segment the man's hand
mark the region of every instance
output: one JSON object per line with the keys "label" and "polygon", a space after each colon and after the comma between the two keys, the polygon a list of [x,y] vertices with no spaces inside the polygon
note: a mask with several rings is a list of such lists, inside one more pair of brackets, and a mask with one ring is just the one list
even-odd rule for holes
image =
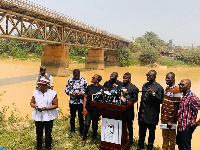
{"label": "man's hand", "polygon": [[170,130],[173,124],[169,121],[167,124],[167,126]]}
{"label": "man's hand", "polygon": [[155,93],[153,89],[149,87],[148,86],[147,90],[149,94],[154,95]]}
{"label": "man's hand", "polygon": [[78,92],[77,95],[79,96],[83,96],[84,94],[80,92]]}
{"label": "man's hand", "polygon": [[199,123],[198,122],[193,122],[195,123],[191,124],[191,127],[195,128],[195,127],[199,126]]}

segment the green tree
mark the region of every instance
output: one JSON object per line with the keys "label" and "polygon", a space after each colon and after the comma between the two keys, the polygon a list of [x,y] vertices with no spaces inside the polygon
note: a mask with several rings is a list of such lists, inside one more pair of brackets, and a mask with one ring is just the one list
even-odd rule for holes
{"label": "green tree", "polygon": [[119,61],[122,67],[123,66],[129,66],[131,63],[130,59],[131,53],[129,48],[127,47],[122,47],[118,49],[117,52],[117,56]]}
{"label": "green tree", "polygon": [[149,43],[152,47],[160,52],[163,51],[164,47],[166,46],[166,42],[165,41],[160,39],[155,33],[151,31],[152,32],[146,32],[144,36],[143,34],[143,36]]}
{"label": "green tree", "polygon": [[140,56],[139,55],[139,60],[141,65],[146,65],[155,63],[158,59],[158,55],[159,56],[157,51],[153,49],[144,49],[146,50],[142,50]]}

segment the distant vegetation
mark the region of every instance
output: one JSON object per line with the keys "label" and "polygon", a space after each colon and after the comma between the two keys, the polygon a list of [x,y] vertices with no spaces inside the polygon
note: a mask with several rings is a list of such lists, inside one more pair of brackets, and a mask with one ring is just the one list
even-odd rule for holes
{"label": "distant vegetation", "polygon": [[[179,65],[189,66],[200,65],[200,46],[192,47],[182,47],[178,45],[174,45],[172,39],[167,42],[162,40],[153,32],[146,32],[143,36],[135,38],[131,43],[130,41],[129,47],[122,47],[117,50],[117,57],[119,62],[122,66],[139,65],[149,65],[151,66],[155,64],[161,65],[172,66],[181,66]],[[25,41],[8,40],[2,39],[4,40],[0,40],[0,58],[5,58],[24,59],[22,60],[31,59],[40,59],[43,52],[43,48],[45,44],[39,43],[23,42]],[[89,50],[86,48],[74,47],[70,47],[70,51],[69,54],[71,62],[85,63],[85,59]],[[107,54],[105,50],[105,60]]]}

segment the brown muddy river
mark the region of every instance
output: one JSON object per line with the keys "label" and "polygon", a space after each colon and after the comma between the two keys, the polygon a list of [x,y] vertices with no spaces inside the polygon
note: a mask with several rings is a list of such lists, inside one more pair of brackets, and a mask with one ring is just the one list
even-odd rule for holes
{"label": "brown muddy river", "polygon": [[[19,110],[19,115],[24,117],[27,116],[31,119],[31,113],[32,109],[29,104],[32,96],[32,93],[35,88],[36,78],[39,71],[40,62],[19,61],[9,60],[0,60],[0,71],[1,69],[0,77],[0,93],[6,91],[1,98],[0,105],[0,109],[4,106],[9,106],[8,115],[9,115],[11,110],[15,110],[12,108],[15,107]],[[149,70],[154,69],[157,71],[157,82],[161,84],[164,88],[166,87],[165,80],[165,75],[169,72],[174,72],[176,75],[176,83],[178,84],[181,79],[188,78],[192,81],[192,85],[191,89],[196,95],[200,97],[200,91],[199,93],[200,85],[200,68],[195,67],[179,68],[168,68],[164,66],[160,67],[152,68],[136,66],[126,67],[107,67],[103,70],[88,70],[84,69],[84,64],[70,64],[70,70],[77,68],[81,70],[81,76],[85,78],[90,85],[91,83],[91,77],[95,74],[100,74],[103,78],[101,84],[108,80],[112,72],[118,72],[119,76],[118,79],[122,81],[123,74],[126,72],[130,72],[132,75],[132,83],[134,84],[141,90],[142,85],[146,82],[146,74]],[[67,81],[72,75],[71,73],[69,77],[54,77],[54,90],[58,92],[59,106],[64,114],[69,114],[69,98],[64,92]],[[198,132],[200,134],[200,127],[198,127],[193,134],[192,145],[192,150],[198,150],[200,149]],[[157,125],[155,144],[161,146],[162,142],[161,130]],[[134,135],[138,138],[138,132],[137,117],[136,115],[134,123]],[[135,103],[135,114],[137,110]],[[14,102],[15,106],[12,106]],[[140,100],[140,95],[139,96],[139,102]]]}

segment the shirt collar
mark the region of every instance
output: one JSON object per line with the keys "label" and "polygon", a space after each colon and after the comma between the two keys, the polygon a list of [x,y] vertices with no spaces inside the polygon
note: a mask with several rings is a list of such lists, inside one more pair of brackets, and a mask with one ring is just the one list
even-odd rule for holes
{"label": "shirt collar", "polygon": [[170,87],[171,86],[167,86],[167,88],[169,88],[174,89],[172,88],[176,87],[175,83],[174,85]]}

